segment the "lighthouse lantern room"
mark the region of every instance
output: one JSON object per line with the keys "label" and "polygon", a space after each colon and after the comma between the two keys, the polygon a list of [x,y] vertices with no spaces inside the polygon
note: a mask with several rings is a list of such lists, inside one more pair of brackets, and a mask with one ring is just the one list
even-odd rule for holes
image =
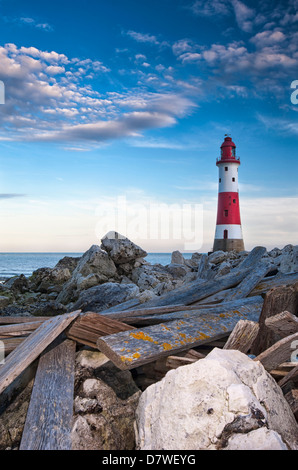
{"label": "lighthouse lantern room", "polygon": [[244,246],[240,214],[238,179],[238,170],[240,163],[240,158],[236,157],[236,146],[230,137],[226,134],[223,144],[221,146],[221,157],[215,162],[219,169],[218,204],[216,228],[213,251],[230,251],[234,250],[238,252],[244,250]]}

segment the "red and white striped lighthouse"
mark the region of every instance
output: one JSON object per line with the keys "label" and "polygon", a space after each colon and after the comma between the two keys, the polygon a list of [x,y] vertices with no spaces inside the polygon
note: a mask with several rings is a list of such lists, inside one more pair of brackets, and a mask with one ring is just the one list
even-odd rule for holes
{"label": "red and white striped lighthouse", "polygon": [[240,163],[240,158],[236,157],[236,146],[230,137],[227,134],[221,147],[221,157],[215,162],[219,169],[218,206],[216,228],[213,251],[221,250],[226,251],[236,250],[238,252],[244,250],[244,246],[240,214],[238,179],[238,170]]}

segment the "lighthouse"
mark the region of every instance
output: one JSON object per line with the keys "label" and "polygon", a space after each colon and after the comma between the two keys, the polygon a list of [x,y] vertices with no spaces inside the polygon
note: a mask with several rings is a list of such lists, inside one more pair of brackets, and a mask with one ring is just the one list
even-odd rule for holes
{"label": "lighthouse", "polygon": [[239,194],[238,183],[238,171],[240,163],[240,158],[236,157],[236,146],[230,137],[226,134],[223,144],[221,146],[221,157],[217,159],[216,164],[219,170],[218,197],[217,219],[213,251],[221,250],[226,251],[236,250],[238,252],[244,250],[244,246],[240,214]]}

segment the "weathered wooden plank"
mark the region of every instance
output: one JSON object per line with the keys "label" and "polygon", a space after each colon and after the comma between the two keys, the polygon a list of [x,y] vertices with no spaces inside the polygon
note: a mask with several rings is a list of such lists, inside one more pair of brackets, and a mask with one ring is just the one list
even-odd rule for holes
{"label": "weathered wooden plank", "polygon": [[258,333],[259,327],[258,323],[247,320],[240,320],[236,325],[233,330],[228,340],[222,349],[233,349],[238,350],[244,353],[248,352],[252,344]]}
{"label": "weathered wooden plank", "polygon": [[[298,281],[298,273],[291,273],[289,274],[278,274],[274,276],[265,278],[257,284],[257,286],[248,295],[249,297],[259,295],[263,295],[272,289],[278,287],[295,285]],[[214,294],[195,303],[197,304],[208,303],[215,303],[224,302],[231,293],[235,291],[236,287],[235,287]]]}
{"label": "weathered wooden plank", "polygon": [[109,317],[103,316],[97,313],[91,312],[86,312],[78,317],[65,332],[67,337],[74,340],[86,345],[96,348],[96,343],[99,336],[104,336],[115,333],[123,331],[132,330],[134,327],[113,319]]}
{"label": "weathered wooden plank", "polygon": [[287,401],[297,421],[298,421],[298,389],[292,389],[292,390],[288,392],[285,396],[285,398]]}
{"label": "weathered wooden plank", "polygon": [[298,364],[297,362],[297,366],[290,371],[285,377],[281,379],[278,383],[280,387],[283,387],[290,381],[298,378]]}
{"label": "weathered wooden plank", "polygon": [[287,311],[285,311],[264,320],[267,328],[272,331],[281,338],[291,335],[298,331],[298,317]]}
{"label": "weathered wooden plank", "polygon": [[282,362],[289,361],[293,352],[293,344],[298,341],[298,333],[295,333],[278,341],[270,347],[257,356],[253,361],[259,361],[264,365],[265,369],[269,371],[277,368]]}
{"label": "weathered wooden plank", "polygon": [[283,274],[278,274],[274,276],[263,279],[253,290],[250,295],[258,295],[266,293],[270,290],[277,287],[285,286],[289,286],[293,285],[298,282],[298,271],[297,273]]}
{"label": "weathered wooden plank", "polygon": [[71,450],[71,433],[73,417],[74,371],[75,371],[75,355],[76,345],[74,341],[68,340],[61,341],[59,337],[43,353],[40,358],[31,397],[21,442],[20,445],[20,450]]}
{"label": "weathered wooden plank", "polygon": [[199,262],[198,269],[197,278],[201,279],[205,279],[206,273],[207,275],[206,270],[208,263],[208,255],[206,254],[202,254],[202,255]]}
{"label": "weathered wooden plank", "polygon": [[248,315],[237,313],[216,315],[208,313],[203,314],[198,317],[194,316],[188,319],[178,320],[167,323],[163,323],[156,325],[99,338],[97,342],[98,347],[115,365],[121,369],[130,369],[166,356],[172,355],[177,353],[199,345],[211,340],[215,340],[224,336],[231,332],[236,324],[241,319],[247,319],[253,321],[258,321],[259,313],[257,310]]}
{"label": "weathered wooden plank", "polygon": [[0,326],[0,336],[4,336],[4,337],[8,335],[11,336],[20,336],[23,334],[28,334],[28,332],[36,330],[43,322],[37,321],[35,322],[31,322],[15,324],[10,325]]}
{"label": "weathered wooden plank", "polygon": [[15,316],[17,317],[9,316],[0,316],[0,325],[9,325],[21,323],[33,322],[37,321],[38,322],[43,322],[48,320],[52,317],[48,317],[22,316]]}
{"label": "weathered wooden plank", "polygon": [[190,358],[178,356],[168,356],[166,362],[167,367],[170,369],[175,369],[182,366],[192,364],[198,360],[200,359],[198,359]]}
{"label": "weathered wooden plank", "polygon": [[[139,308],[130,310],[120,311],[119,312],[115,311],[108,312],[104,315],[105,317],[123,321],[133,323],[139,320],[145,319],[155,318],[162,321],[167,318],[171,319],[171,315],[166,316],[166,314],[173,314],[177,311],[177,318],[180,318],[180,314],[187,312],[197,315],[199,311],[207,310],[207,309],[215,313],[222,313],[223,309],[228,308],[237,308],[237,307],[245,304],[250,305],[256,304],[263,300],[261,296],[255,296],[254,298],[246,299],[239,299],[225,303],[225,305],[219,304],[202,304],[198,306],[194,304],[186,306],[184,305],[173,305],[158,307]],[[175,319],[175,315],[173,315],[173,319]],[[101,316],[102,312],[100,312]]]}
{"label": "weathered wooden plank", "polygon": [[[242,314],[246,314],[257,309],[260,313],[264,302],[262,297],[258,296],[250,299],[240,299],[216,305],[202,306],[191,308],[186,310],[183,308],[171,313],[164,313],[160,315],[155,314],[148,316],[123,317],[126,319],[123,319],[126,323],[145,326],[156,324],[162,322],[167,322],[180,319],[186,319],[195,316],[199,316],[208,313],[216,315],[227,314],[232,314],[235,312]],[[125,312],[121,313],[125,315]]]}
{"label": "weathered wooden plank", "polygon": [[281,338],[266,326],[266,319],[271,317],[284,311],[288,311],[294,314],[296,313],[298,305],[298,284],[287,286],[283,286],[275,287],[266,293],[264,300],[263,308],[260,317],[259,324],[260,328],[251,350],[252,354],[257,355],[268,348],[279,340]]}
{"label": "weathered wooden plank", "polygon": [[10,353],[0,371],[0,393],[31,363],[40,355],[49,344],[67,328],[71,322],[75,320],[80,313],[79,311],[69,313],[54,317],[45,322],[40,326],[18,346],[14,351]]}
{"label": "weathered wooden plank", "polygon": [[1,337],[0,339],[3,343],[4,344],[4,348],[5,356],[6,356],[12,352],[14,350],[26,339],[25,337],[9,338],[5,338]]}
{"label": "weathered wooden plank", "polygon": [[261,260],[253,267],[249,273],[240,283],[236,288],[225,297],[225,301],[228,301],[246,297],[258,284],[265,276],[269,272],[271,268],[271,263]]}
{"label": "weathered wooden plank", "polygon": [[229,273],[216,280],[202,281],[201,279],[188,283],[157,298],[142,304],[142,308],[152,307],[174,305],[182,304],[186,305],[190,305],[200,300],[208,297],[216,293],[238,285],[249,273],[252,267],[259,261],[266,251],[266,248],[262,247],[255,247],[241,263]]}

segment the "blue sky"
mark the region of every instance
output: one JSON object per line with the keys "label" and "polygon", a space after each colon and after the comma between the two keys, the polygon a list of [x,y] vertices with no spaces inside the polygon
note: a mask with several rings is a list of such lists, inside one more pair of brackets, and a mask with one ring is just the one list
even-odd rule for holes
{"label": "blue sky", "polygon": [[[196,251],[206,251],[212,248],[215,227],[218,177],[215,163],[225,133],[231,133],[241,160],[239,172],[241,213],[246,249],[261,244],[269,248],[297,243],[298,219],[297,168],[298,106],[291,102],[291,82],[298,79],[298,1],[182,0],[152,0],[66,1],[0,0],[0,78],[5,86],[5,104],[0,105],[0,251],[85,251],[108,231],[116,228],[150,251],[186,250],[185,236],[148,235],[149,227],[154,225],[162,207],[181,215],[186,205],[194,215],[198,210],[200,223]],[[129,214],[129,224],[118,221],[119,203],[124,200]]]}

